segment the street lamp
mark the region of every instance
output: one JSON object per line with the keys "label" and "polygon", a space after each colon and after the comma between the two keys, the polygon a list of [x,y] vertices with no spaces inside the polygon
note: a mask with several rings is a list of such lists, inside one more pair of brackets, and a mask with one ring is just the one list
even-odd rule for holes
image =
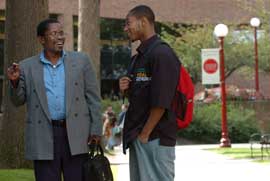
{"label": "street lamp", "polygon": [[255,57],[254,55],[255,59],[255,84],[256,94],[256,98],[259,94],[259,82],[258,67],[258,54],[257,39],[257,29],[260,25],[260,20],[257,18],[255,17],[250,20],[250,23],[253,28],[254,26],[254,43]]}
{"label": "street lamp", "polygon": [[218,24],[217,26],[216,24],[214,31],[215,35],[219,38],[220,48],[220,76],[221,92],[222,110],[222,131],[220,143],[220,147],[231,147],[231,143],[229,138],[228,135],[227,123],[226,106],[226,98],[225,79],[225,75],[224,56],[224,38],[228,33],[228,28],[226,25],[222,24]]}

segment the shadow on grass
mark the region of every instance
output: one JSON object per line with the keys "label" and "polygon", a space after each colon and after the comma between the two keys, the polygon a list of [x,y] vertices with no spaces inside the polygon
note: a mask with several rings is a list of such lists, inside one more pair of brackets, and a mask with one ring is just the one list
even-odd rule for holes
{"label": "shadow on grass", "polygon": [[[0,181],[35,181],[34,175],[34,171],[30,169],[0,169]],[[111,166],[114,178],[117,178],[118,169],[117,166],[111,165],[113,166]]]}
{"label": "shadow on grass", "polygon": [[235,159],[249,159],[254,162],[263,163],[270,163],[270,155],[269,155],[266,153],[264,153],[264,158],[262,161],[261,156],[261,150],[258,148],[253,149],[253,158],[251,157],[251,153],[250,148],[211,148],[205,150],[212,151],[213,151],[219,154],[221,154],[229,157]]}

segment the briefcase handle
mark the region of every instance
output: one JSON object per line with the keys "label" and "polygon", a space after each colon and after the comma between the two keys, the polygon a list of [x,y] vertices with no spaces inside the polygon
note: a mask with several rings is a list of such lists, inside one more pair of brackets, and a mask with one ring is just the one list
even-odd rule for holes
{"label": "briefcase handle", "polygon": [[92,158],[96,155],[104,155],[104,152],[100,144],[95,142],[91,142],[93,143],[88,144],[89,148],[89,154],[90,158]]}

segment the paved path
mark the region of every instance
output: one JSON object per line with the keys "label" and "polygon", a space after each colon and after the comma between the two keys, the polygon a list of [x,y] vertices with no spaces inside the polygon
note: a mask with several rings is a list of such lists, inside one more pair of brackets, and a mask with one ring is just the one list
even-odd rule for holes
{"label": "paved path", "polygon": [[[209,151],[203,150],[206,148],[217,148],[219,145],[198,145],[194,146],[176,146],[176,159],[175,163],[176,169],[175,181],[237,181],[263,181],[270,180],[270,164],[265,164],[255,163],[245,159],[241,160],[235,160],[219,154]],[[129,181],[128,156],[122,155],[120,148],[116,148],[115,153],[116,151],[116,156],[109,156],[110,161],[113,165],[117,165],[117,178],[115,178],[115,181]],[[232,147],[240,147],[247,146],[249,145],[232,145]]]}

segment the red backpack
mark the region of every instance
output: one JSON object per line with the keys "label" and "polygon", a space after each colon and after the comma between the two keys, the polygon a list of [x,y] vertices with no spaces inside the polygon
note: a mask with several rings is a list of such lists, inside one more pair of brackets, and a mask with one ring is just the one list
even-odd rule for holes
{"label": "red backpack", "polygon": [[[192,120],[194,103],[193,101],[194,97],[194,86],[191,78],[189,74],[185,68],[181,65],[180,64],[180,69],[179,76],[176,93],[172,102],[172,108],[176,115],[176,118],[178,129],[180,129],[188,127]],[[143,56],[147,59],[150,53],[153,49],[159,45],[164,44],[170,47],[167,43],[160,40],[156,40],[153,44],[152,43],[146,52]],[[131,67],[129,68],[133,68],[132,64]],[[133,64],[134,62],[131,63]]]}
{"label": "red backpack", "polygon": [[172,103],[172,108],[176,114],[176,119],[178,127],[178,129],[185,128],[191,123],[193,115],[193,111],[194,103],[193,99],[194,97],[194,86],[190,76],[186,69],[181,65],[180,70],[178,82],[176,93]]}

